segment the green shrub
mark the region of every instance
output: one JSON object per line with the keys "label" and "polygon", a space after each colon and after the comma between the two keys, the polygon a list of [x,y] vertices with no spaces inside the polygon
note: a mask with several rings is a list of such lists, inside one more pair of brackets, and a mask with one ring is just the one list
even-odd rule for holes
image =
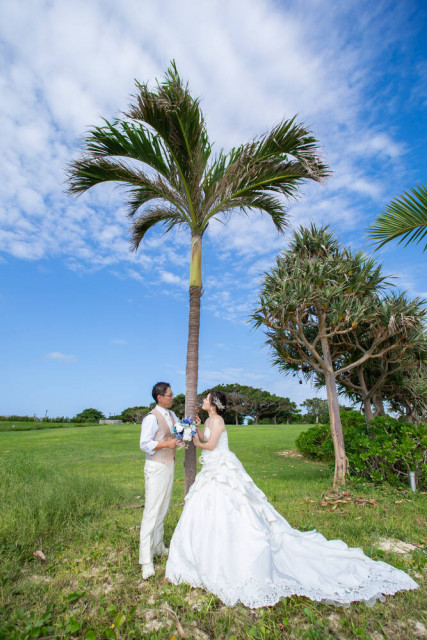
{"label": "green shrub", "polygon": [[[427,432],[426,425],[404,423],[389,416],[376,418],[367,425],[363,415],[355,411],[346,411],[341,416],[347,457],[348,457],[350,474],[378,483],[385,481],[392,485],[407,484],[409,471],[415,471],[418,488],[427,488]],[[332,439],[329,425],[312,427],[297,438],[296,444],[301,453],[308,458],[332,462],[334,457]]]}
{"label": "green shrub", "polygon": [[334,452],[329,423],[326,425],[316,425],[301,433],[296,440],[296,445],[302,455],[308,458],[316,460],[329,461],[334,458]]}

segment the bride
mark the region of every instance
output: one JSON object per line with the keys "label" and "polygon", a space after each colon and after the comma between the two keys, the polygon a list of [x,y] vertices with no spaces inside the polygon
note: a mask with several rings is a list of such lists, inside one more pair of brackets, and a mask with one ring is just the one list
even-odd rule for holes
{"label": "bride", "polygon": [[415,589],[419,586],[406,573],[380,561],[373,561],[358,548],[350,548],[340,540],[328,540],[315,530],[304,532],[295,529],[278,513],[251,479],[236,456],[229,450],[227,433],[222,416],[226,410],[226,397],[221,391],[212,391],[203,402],[202,408],[210,412],[203,434],[199,431],[194,437],[194,445],[202,450],[202,469],[188,493],[183,511],[172,538],[166,568],[166,577],[176,585],[182,582],[208,590],[230,606],[240,602],[251,608],[273,605],[281,599],[295,594],[326,603],[345,604],[355,601],[374,602],[384,594],[393,594],[399,590]]}

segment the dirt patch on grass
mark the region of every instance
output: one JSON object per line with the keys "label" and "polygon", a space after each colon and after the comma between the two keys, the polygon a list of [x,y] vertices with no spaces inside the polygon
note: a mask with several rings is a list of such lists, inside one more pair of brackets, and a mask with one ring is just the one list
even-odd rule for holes
{"label": "dirt patch on grass", "polygon": [[293,450],[288,450],[280,451],[279,450],[278,455],[286,457],[301,458],[303,458],[302,454],[297,450],[291,449]]}
{"label": "dirt patch on grass", "polygon": [[401,554],[408,554],[412,551],[417,550],[418,546],[395,539],[384,538],[380,538],[376,546],[379,549],[385,551],[390,551]]}

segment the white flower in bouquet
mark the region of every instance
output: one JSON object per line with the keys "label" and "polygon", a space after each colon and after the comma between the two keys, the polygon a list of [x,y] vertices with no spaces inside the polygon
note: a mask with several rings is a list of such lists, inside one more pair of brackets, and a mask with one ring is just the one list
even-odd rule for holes
{"label": "white flower in bouquet", "polygon": [[186,442],[191,442],[193,436],[193,432],[191,427],[186,427],[185,429],[184,427],[183,440]]}
{"label": "white flower in bouquet", "polygon": [[191,418],[184,418],[176,423],[173,428],[173,432],[178,439],[185,444],[185,446],[187,449],[195,434],[197,425],[195,421]]}

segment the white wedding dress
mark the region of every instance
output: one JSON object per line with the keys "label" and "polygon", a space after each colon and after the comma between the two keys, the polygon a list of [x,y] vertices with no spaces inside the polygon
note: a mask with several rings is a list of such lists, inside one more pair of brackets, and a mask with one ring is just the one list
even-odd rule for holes
{"label": "white wedding dress", "polygon": [[[214,450],[201,452],[203,467],[187,495],[183,511],[171,541],[165,576],[174,584],[184,583],[203,588],[216,595],[227,605],[232,606],[239,602],[251,608],[273,605],[282,598],[294,595],[305,596],[312,600],[344,605],[354,601],[364,601],[371,604],[383,594],[392,594],[401,590],[417,589],[418,585],[406,573],[380,561],[373,561],[358,548],[350,548],[341,540],[328,540],[315,530],[304,532],[295,529],[278,513],[251,479],[236,456],[229,450],[227,433],[223,432]],[[209,438],[210,432],[206,426],[205,437]]]}

